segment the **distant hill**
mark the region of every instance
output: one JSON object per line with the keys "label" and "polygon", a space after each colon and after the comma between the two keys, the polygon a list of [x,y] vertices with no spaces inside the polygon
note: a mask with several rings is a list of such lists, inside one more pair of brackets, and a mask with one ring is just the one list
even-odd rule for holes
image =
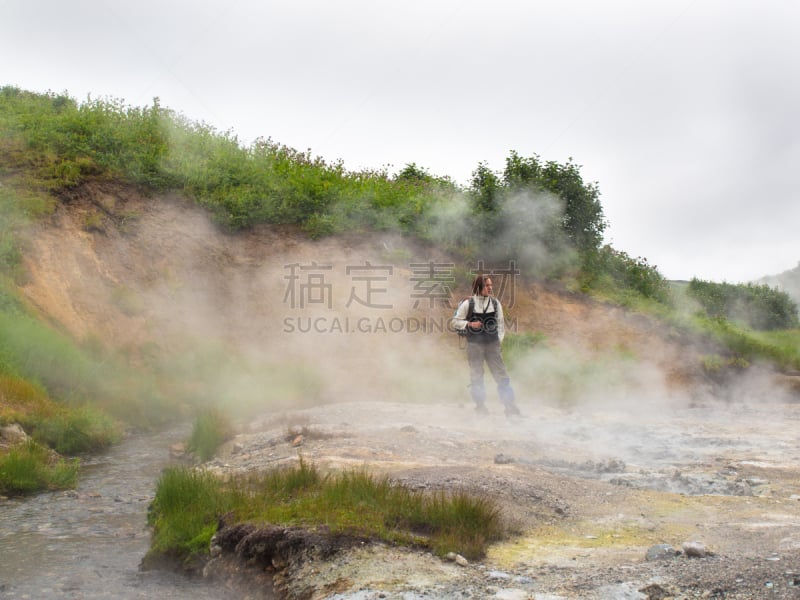
{"label": "distant hill", "polygon": [[778,288],[786,292],[796,304],[800,305],[800,261],[796,267],[779,274],[767,276],[760,279],[758,283],[762,283],[774,287]]}

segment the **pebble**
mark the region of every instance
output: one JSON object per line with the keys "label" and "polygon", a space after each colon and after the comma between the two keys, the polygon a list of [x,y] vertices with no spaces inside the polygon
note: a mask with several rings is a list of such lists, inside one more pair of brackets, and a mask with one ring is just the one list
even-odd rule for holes
{"label": "pebble", "polygon": [[528,592],[518,589],[509,588],[505,589],[498,590],[494,597],[499,600],[527,600],[531,597]]}
{"label": "pebble", "polygon": [[505,572],[493,570],[487,573],[487,578],[495,580],[510,580],[511,576]]}
{"label": "pebble", "polygon": [[673,558],[679,553],[670,544],[658,544],[651,547],[647,550],[645,558],[649,561],[656,560],[660,560]]}
{"label": "pebble", "polygon": [[515,459],[512,457],[501,453],[495,456],[494,460],[495,464],[510,464],[515,462]]}
{"label": "pebble", "polygon": [[705,545],[700,542],[694,541],[687,541],[682,544],[682,549],[686,556],[692,558],[702,558],[706,557],[708,553]]}

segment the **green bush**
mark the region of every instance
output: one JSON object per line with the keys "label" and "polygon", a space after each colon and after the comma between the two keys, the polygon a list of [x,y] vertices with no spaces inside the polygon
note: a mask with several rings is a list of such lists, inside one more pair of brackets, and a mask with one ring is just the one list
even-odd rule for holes
{"label": "green bush", "polygon": [[21,163],[34,169],[40,181],[55,189],[77,185],[88,178],[101,176],[119,178],[138,184],[159,188],[168,187],[176,183],[161,166],[168,148],[164,120],[170,118],[170,113],[161,109],[157,98],[151,107],[140,108],[128,106],[118,99],[89,99],[81,104],[64,95],[28,93],[7,85],[0,91],[0,133],[13,148],[15,143],[21,143],[24,150],[11,157],[17,167]]}
{"label": "green bush", "polygon": [[599,198],[600,194],[597,184],[584,182],[580,172],[580,166],[570,160],[563,164],[555,161],[543,161],[536,155],[526,158],[520,156],[513,150],[507,160],[503,176],[503,186],[514,194],[524,190],[531,192],[535,195],[543,191],[551,193],[560,199],[563,204],[563,216],[560,225],[575,249],[582,253],[596,250],[602,241],[604,231],[607,225]]}
{"label": "green bush", "polygon": [[[157,99],[147,108],[132,107],[112,98],[78,102],[64,95],[27,93],[11,86],[0,89],[0,131],[3,141],[0,164],[15,168],[22,166],[37,174],[39,183],[56,191],[96,178],[111,178],[131,182],[152,189],[179,188],[209,210],[221,225],[234,231],[261,223],[297,225],[313,238],[368,230],[395,231],[436,243],[469,260],[481,259],[502,262],[515,259],[526,274],[555,278],[572,271],[579,256],[590,284],[623,286],[624,290],[663,301],[663,287],[655,270],[644,261],[606,250],[597,255],[606,225],[597,184],[583,181],[578,164],[542,160],[537,156],[523,157],[512,151],[501,174],[480,163],[466,191],[447,178],[434,176],[412,162],[391,177],[384,169],[347,171],[339,160],[331,163],[266,138],[245,146],[230,132],[222,133],[161,107]],[[10,264],[18,260],[18,250],[11,239],[0,235],[0,259]]]}
{"label": "green bush", "polygon": [[710,318],[723,318],[743,323],[756,330],[769,330],[790,329],[798,327],[798,307],[787,293],[766,285],[718,283],[692,278],[686,292],[700,304],[706,316]]}
{"label": "green bush", "polygon": [[630,303],[625,299],[627,293],[633,292],[636,297],[649,299],[665,304],[671,301],[669,287],[664,277],[644,258],[633,258],[624,252],[616,250],[608,244],[597,250],[585,253],[580,278],[583,291],[596,291],[624,304]]}

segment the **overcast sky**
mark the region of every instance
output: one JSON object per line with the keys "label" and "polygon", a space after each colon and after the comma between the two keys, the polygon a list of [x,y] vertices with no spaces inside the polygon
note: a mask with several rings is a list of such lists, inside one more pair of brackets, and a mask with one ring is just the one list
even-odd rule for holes
{"label": "overcast sky", "polygon": [[159,97],[163,106],[236,135],[244,144],[263,136],[332,161],[342,159],[347,170],[387,167],[392,173],[410,162],[465,185],[480,161],[499,171],[510,152],[580,165],[584,180],[598,182],[608,225],[607,242],[633,256],[644,257],[668,278],[742,282],[794,268],[800,260],[800,205],[797,180],[800,163],[800,4],[797,0],[549,0],[401,0],[232,0],[226,1],[0,0],[0,83],[34,91],[66,92],[78,100],[109,96],[140,107]]}

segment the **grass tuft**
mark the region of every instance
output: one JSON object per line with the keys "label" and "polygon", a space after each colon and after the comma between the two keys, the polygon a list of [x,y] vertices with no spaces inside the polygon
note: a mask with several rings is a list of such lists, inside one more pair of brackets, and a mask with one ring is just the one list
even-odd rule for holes
{"label": "grass tuft", "polygon": [[189,450],[195,454],[199,460],[206,461],[213,457],[219,446],[232,435],[232,426],[229,420],[218,410],[212,408],[204,411],[196,418],[187,446]]}
{"label": "grass tuft", "polygon": [[163,555],[188,560],[208,551],[208,544],[218,521],[224,515],[229,524],[246,522],[315,528],[323,527],[331,533],[371,538],[387,542],[427,548],[440,555],[453,551],[473,559],[483,557],[488,545],[504,536],[505,530],[499,509],[490,498],[461,491],[430,494],[412,490],[394,483],[385,476],[375,476],[362,469],[326,474],[301,460],[298,465],[224,481],[203,472],[182,467],[165,471],[159,481],[149,520],[154,529],[151,555]]}
{"label": "grass tuft", "polygon": [[119,441],[123,435],[120,424],[105,413],[89,406],[84,406],[77,408],[66,408],[59,410],[56,414],[34,419],[32,427],[34,438],[41,443],[47,445],[61,454],[71,455],[103,449]]}
{"label": "grass tuft", "polygon": [[45,489],[65,489],[73,487],[77,481],[78,467],[78,460],[66,461],[62,459],[55,459],[47,449],[32,440],[13,448],[7,453],[0,457],[0,493],[11,495],[27,494]]}
{"label": "grass tuft", "polygon": [[149,554],[176,556],[187,559],[208,551],[210,540],[216,529],[218,518],[229,510],[229,493],[214,476],[206,472],[182,468],[167,468],[162,472],[157,485],[157,491],[148,515],[148,524],[153,527],[153,538]]}

